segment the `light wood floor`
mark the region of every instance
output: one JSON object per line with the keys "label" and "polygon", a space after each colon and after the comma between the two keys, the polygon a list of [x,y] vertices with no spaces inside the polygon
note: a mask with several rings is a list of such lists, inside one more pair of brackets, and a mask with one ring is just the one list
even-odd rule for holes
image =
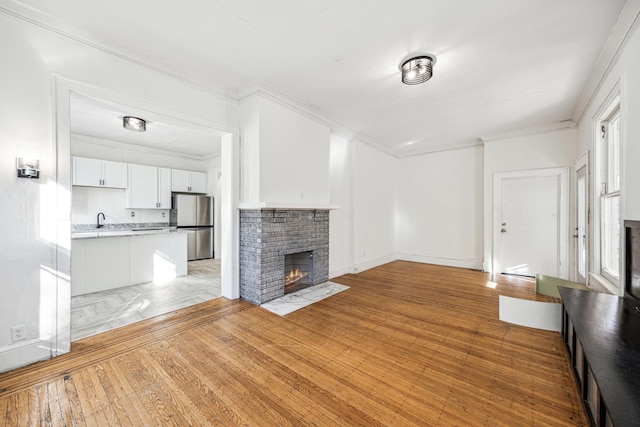
{"label": "light wood floor", "polygon": [[244,301],[230,301],[220,298],[75,342],[70,354],[0,375],[0,425],[87,425],[91,426],[228,425],[272,426],[305,425],[332,426],[418,425],[423,426],[587,426],[558,334],[506,324],[498,320],[498,294],[543,299],[534,295],[532,280],[491,276],[475,271],[397,261],[357,275],[346,275],[332,280],[352,288],[282,318]]}

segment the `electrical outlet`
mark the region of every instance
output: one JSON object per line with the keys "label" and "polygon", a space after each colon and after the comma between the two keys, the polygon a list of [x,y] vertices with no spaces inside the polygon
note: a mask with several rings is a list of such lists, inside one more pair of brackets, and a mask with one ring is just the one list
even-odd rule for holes
{"label": "electrical outlet", "polygon": [[13,342],[22,340],[26,339],[26,326],[24,325],[19,325],[11,328],[11,332],[12,340]]}

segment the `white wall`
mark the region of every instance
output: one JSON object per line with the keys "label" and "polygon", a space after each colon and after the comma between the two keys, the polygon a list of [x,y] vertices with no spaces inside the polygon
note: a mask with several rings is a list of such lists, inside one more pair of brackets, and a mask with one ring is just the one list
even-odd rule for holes
{"label": "white wall", "polygon": [[484,154],[484,270],[491,272],[492,267],[493,235],[492,223],[493,213],[493,175],[497,172],[507,172],[572,166],[577,157],[577,130],[572,128],[505,138],[485,142]]}
{"label": "white wall", "polygon": [[352,195],[352,185],[351,174],[352,158],[351,154],[352,146],[351,141],[331,133],[330,144],[330,204],[338,208],[330,211],[330,237],[329,274],[330,278],[353,272]]}
{"label": "white wall", "polygon": [[259,96],[253,95],[242,100],[239,107],[241,127],[240,156],[241,157],[240,184],[240,201],[246,203],[257,203],[261,202],[260,193],[260,111]]}
{"label": "white wall", "polygon": [[242,99],[239,106],[242,125],[241,132],[241,202],[247,204],[291,205],[306,206],[327,206],[329,202],[329,179],[330,131],[328,127],[257,92]]}
{"label": "white wall", "polygon": [[329,177],[330,133],[329,128],[268,99],[260,98],[260,200],[265,202],[327,205],[329,200]]}
{"label": "white wall", "polygon": [[[620,194],[622,220],[640,220],[640,169],[637,164],[640,157],[640,99],[640,33],[637,25],[635,29],[628,37],[618,60],[614,63],[598,89],[591,99],[588,107],[578,123],[578,149],[580,153],[590,151],[590,161],[593,162],[595,150],[595,142],[594,127],[599,118],[599,112],[605,107],[609,97],[619,89],[621,114],[621,189]],[[599,190],[599,183],[595,182],[592,173],[590,203],[592,212],[594,212],[593,200],[597,197]],[[594,248],[590,246],[590,272],[597,276],[599,268],[594,261]],[[623,286],[608,286],[609,290],[620,294],[624,292]],[[620,283],[624,283],[624,271],[622,271]],[[593,227],[589,229],[593,237]]]}
{"label": "white wall", "polygon": [[483,225],[482,220],[483,198],[483,147],[472,147],[463,149],[444,151],[414,157],[402,158],[398,161],[398,196],[399,200],[398,215],[398,258],[405,260],[477,269],[482,269],[483,246]]}
{"label": "white wall", "polygon": [[[69,139],[55,140],[66,127],[55,121],[54,105],[58,102],[68,105],[69,100],[55,99],[56,90],[52,85],[62,77],[79,85],[128,96],[164,108],[207,121],[232,125],[237,122],[237,107],[222,96],[198,89],[193,85],[72,40],[0,12],[0,39],[12,41],[0,44],[0,55],[4,58],[0,73],[0,190],[5,208],[0,226],[3,243],[0,247],[0,267],[2,273],[0,308],[0,372],[69,350],[69,282],[69,227],[71,207],[69,173]],[[37,180],[17,179],[15,157],[37,155],[41,165],[41,178]],[[10,329],[15,325],[27,325],[28,340],[11,343]],[[63,154],[63,158],[55,158],[58,152]]]}
{"label": "white wall", "polygon": [[361,142],[354,142],[352,167],[353,175],[353,240],[355,272],[359,272],[397,259],[396,223],[397,217],[398,159],[392,156]]}

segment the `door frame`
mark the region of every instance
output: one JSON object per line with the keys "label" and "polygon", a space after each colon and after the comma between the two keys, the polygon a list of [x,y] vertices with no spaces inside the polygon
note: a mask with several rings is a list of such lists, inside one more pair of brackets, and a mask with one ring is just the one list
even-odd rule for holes
{"label": "door frame", "polygon": [[[577,183],[578,179],[577,174],[582,167],[585,167],[586,185],[586,213],[585,244],[586,248],[585,267],[585,284],[589,284],[589,268],[590,264],[589,260],[591,237],[590,233],[591,217],[591,199],[590,182],[591,176],[589,151],[587,150],[578,157],[574,163],[573,170],[573,183],[574,193],[572,198],[574,208],[573,223],[574,229],[578,224],[578,192]],[[576,239],[574,246],[572,245],[573,250],[572,263],[572,280],[576,281],[578,276],[578,243]]]}
{"label": "door frame", "polygon": [[559,177],[558,200],[558,263],[559,278],[568,279],[569,271],[569,257],[568,253],[569,243],[569,204],[570,200],[569,167],[554,168],[536,169],[506,172],[497,172],[493,174],[493,190],[492,247],[493,251],[492,256],[493,263],[492,268],[493,272],[498,274],[502,272],[501,261],[501,222],[502,188],[503,181],[507,179],[523,178],[554,177]]}
{"label": "door frame", "polygon": [[[165,117],[170,122],[179,121],[184,124],[193,123],[224,132],[221,138],[221,229],[221,293],[223,297],[233,300],[239,298],[239,171],[240,167],[239,148],[239,140],[240,130],[237,124],[217,121],[195,116],[191,113],[160,105],[152,101],[107,88],[97,86],[52,72],[50,79],[53,94],[52,101],[54,142],[56,153],[56,162],[53,168],[56,172],[55,184],[57,239],[55,246],[57,271],[57,281],[55,301],[55,323],[49,356],[57,356],[71,351],[71,291],[71,192],[70,106],[71,92],[108,102],[128,106],[152,112],[157,115]],[[40,345],[43,349],[50,350]]]}

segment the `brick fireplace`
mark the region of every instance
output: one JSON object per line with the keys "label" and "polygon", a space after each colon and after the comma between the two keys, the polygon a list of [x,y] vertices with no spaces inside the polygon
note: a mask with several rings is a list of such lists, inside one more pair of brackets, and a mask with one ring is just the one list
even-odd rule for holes
{"label": "brick fireplace", "polygon": [[[285,281],[288,290],[295,291],[304,287],[326,282],[328,278],[329,262],[329,210],[273,209],[242,209],[240,213],[240,297],[255,304],[261,304],[285,295]],[[294,283],[290,276],[294,270],[301,270],[301,279]]]}

